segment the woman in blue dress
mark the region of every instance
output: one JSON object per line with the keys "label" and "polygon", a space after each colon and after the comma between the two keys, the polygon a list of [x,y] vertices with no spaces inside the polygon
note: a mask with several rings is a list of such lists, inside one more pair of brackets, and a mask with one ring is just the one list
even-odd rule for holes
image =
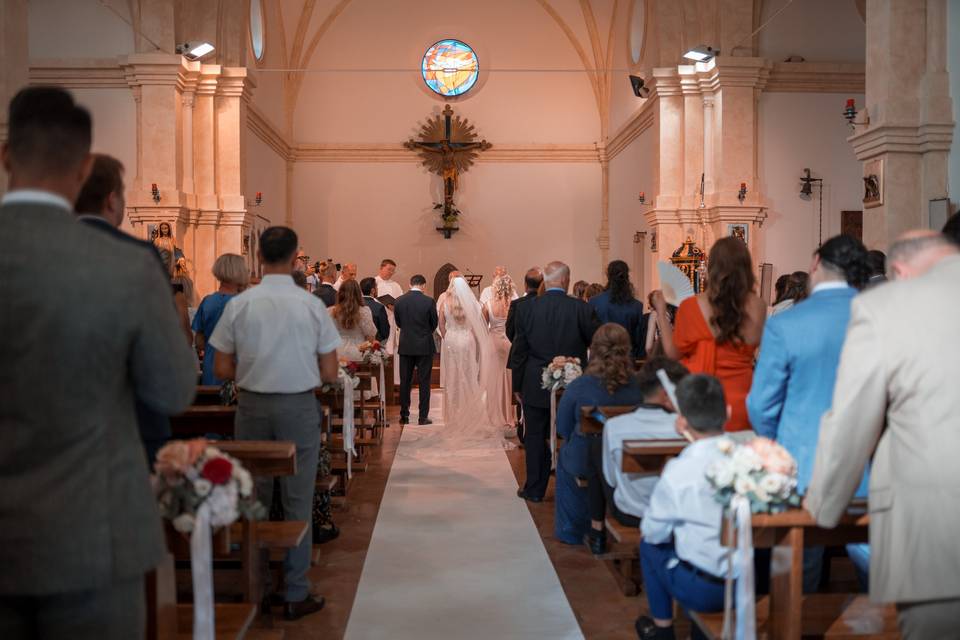
{"label": "woman in blue dress", "polygon": [[607,267],[607,285],[603,292],[589,299],[589,303],[595,310],[602,323],[612,322],[623,326],[629,334],[632,344],[632,356],[639,359],[643,354],[643,340],[645,327],[642,323],[644,304],[635,298],[633,286],[629,278],[629,268],[626,262],[614,259]]}
{"label": "woman in blue dress", "polygon": [[218,257],[212,266],[212,274],[220,282],[218,291],[205,297],[200,304],[193,319],[192,328],[195,333],[195,345],[198,352],[203,354],[201,385],[221,385],[223,381],[215,377],[213,368],[215,349],[207,344],[207,340],[212,334],[229,300],[245,289],[249,281],[249,276],[245,259],[237,254],[227,253]]}
{"label": "woman in blue dress", "polygon": [[590,348],[591,359],[582,376],[574,381],[566,388],[558,406],[557,417],[557,433],[564,441],[558,455],[556,484],[555,537],[568,544],[583,544],[585,535],[591,530],[587,489],[577,485],[577,478],[589,475],[588,456],[591,436],[586,436],[578,429],[582,406],[638,405],[643,399],[635,375],[630,335],[620,324],[608,323],[601,326],[594,335]]}

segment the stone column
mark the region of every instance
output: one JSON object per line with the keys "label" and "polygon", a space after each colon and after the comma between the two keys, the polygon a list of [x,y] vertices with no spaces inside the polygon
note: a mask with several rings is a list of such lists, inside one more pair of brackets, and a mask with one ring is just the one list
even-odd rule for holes
{"label": "stone column", "polygon": [[[0,3],[0,59],[4,60],[0,68],[0,141],[7,141],[7,111],[8,105],[13,96],[28,83],[29,65],[28,43],[27,4],[26,0],[6,0]],[[0,170],[0,193],[7,191],[8,177],[6,171]]]}
{"label": "stone column", "polygon": [[193,143],[196,208],[194,238],[194,261],[197,266],[195,278],[196,289],[203,295],[216,290],[217,284],[209,268],[200,268],[199,265],[212,265],[218,253],[216,229],[220,219],[220,207],[217,195],[216,176],[216,136],[215,97],[221,68],[217,65],[200,65],[200,70],[197,82],[195,104],[193,117],[194,133]]}
{"label": "stone column", "polygon": [[[182,56],[161,53],[131,54],[122,65],[137,104],[137,174],[130,192],[128,206],[130,221],[137,235],[146,239],[148,225],[166,221],[174,227],[177,243],[181,243],[188,222],[182,214],[186,211],[182,191],[182,152],[180,90],[186,70]],[[151,193],[151,184],[156,184],[160,192],[160,201],[155,203]]]}
{"label": "stone column", "polygon": [[864,209],[864,242],[871,248],[885,249],[903,231],[927,226],[929,200],[947,196],[947,158],[952,140],[953,126],[946,61],[946,31],[945,0],[871,0],[867,13],[866,107],[869,123],[858,127],[850,139],[858,159],[873,166],[879,161],[882,173],[882,205]]}
{"label": "stone column", "polygon": [[597,239],[601,260],[600,273],[606,273],[606,268],[609,261],[610,234],[609,225],[609,160],[605,146],[599,148],[601,171],[601,217],[599,233]]}
{"label": "stone column", "polygon": [[220,212],[220,217],[217,229],[217,255],[227,252],[244,254],[243,238],[252,225],[252,215],[247,211],[245,199],[245,174],[241,162],[245,155],[247,105],[252,87],[245,68],[222,68],[214,100],[216,119],[216,142],[215,153],[216,183]]}

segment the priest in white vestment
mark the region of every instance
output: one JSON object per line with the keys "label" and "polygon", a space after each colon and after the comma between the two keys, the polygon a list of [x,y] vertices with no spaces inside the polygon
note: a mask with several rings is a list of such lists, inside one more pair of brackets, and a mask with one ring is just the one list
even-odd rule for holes
{"label": "priest in white vestment", "polygon": [[[383,259],[381,263],[379,273],[375,278],[377,287],[378,297],[389,295],[396,299],[404,293],[401,285],[392,279],[397,269],[396,263],[390,259]],[[385,348],[388,354],[393,357],[394,380],[399,381],[399,359],[396,355],[398,343],[398,333],[392,305],[386,305],[387,314],[391,330]]]}
{"label": "priest in white vestment", "polygon": [[[493,283],[483,289],[480,295],[480,303],[481,307],[485,307],[488,302],[492,301],[495,296],[495,293],[493,287]],[[496,266],[493,276],[493,282],[499,277],[508,274],[505,266]],[[512,295],[512,300],[516,300],[519,297],[515,289]]]}

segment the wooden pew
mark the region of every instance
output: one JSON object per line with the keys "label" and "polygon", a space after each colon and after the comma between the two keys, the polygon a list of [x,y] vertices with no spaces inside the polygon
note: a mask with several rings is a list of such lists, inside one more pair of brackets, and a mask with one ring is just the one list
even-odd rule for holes
{"label": "wooden pew", "polygon": [[668,461],[678,455],[687,446],[688,442],[682,439],[661,439],[657,440],[626,440],[623,444],[622,471],[632,473],[650,475],[659,475]]}
{"label": "wooden pew", "polygon": [[[779,514],[755,514],[752,518],[753,540],[755,548],[772,548],[770,596],[757,601],[757,621],[758,637],[780,640],[796,640],[803,637],[894,639],[899,638],[894,605],[872,605],[866,595],[836,593],[803,595],[802,590],[804,546],[834,546],[868,541],[869,516],[863,503],[854,503],[834,529],[819,528],[806,510],[795,509]],[[723,614],[690,614],[692,618],[709,638],[720,638]],[[725,544],[733,545],[734,533],[725,526],[722,535]]]}
{"label": "wooden pew", "polygon": [[182,439],[199,438],[211,433],[227,438],[232,438],[234,434],[234,421],[237,407],[218,405],[194,405],[178,416],[171,417],[171,431],[174,439]]}
{"label": "wooden pew", "polygon": [[605,420],[636,411],[636,406],[630,405],[628,406],[587,406],[581,407],[580,429],[583,434],[588,435],[597,435],[602,434],[604,423],[594,417],[594,413],[599,413]]}
{"label": "wooden pew", "polygon": [[287,476],[296,474],[296,447],[293,442],[283,441],[224,440],[212,442],[215,447],[239,460],[244,467],[254,476]]}
{"label": "wooden pew", "polygon": [[[159,566],[147,574],[145,585],[147,608],[147,640],[184,640],[193,636],[193,604],[176,604],[174,568],[173,556],[168,553]],[[256,606],[250,603],[228,604],[218,603],[214,605],[215,633],[217,640],[238,640],[244,638],[256,614]]]}
{"label": "wooden pew", "polygon": [[221,387],[218,385],[198,385],[193,405],[221,405],[221,399],[220,395]]}

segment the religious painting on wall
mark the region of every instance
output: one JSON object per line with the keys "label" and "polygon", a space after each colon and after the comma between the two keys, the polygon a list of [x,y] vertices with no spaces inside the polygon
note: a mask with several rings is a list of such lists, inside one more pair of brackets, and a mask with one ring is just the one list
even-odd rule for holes
{"label": "religious painting on wall", "polygon": [[476,54],[470,46],[460,40],[452,39],[443,39],[429,47],[423,57],[421,66],[423,79],[430,90],[444,97],[456,97],[464,94],[474,86],[479,76],[479,62]]}
{"label": "religious painting on wall", "polygon": [[882,158],[875,158],[864,163],[864,172],[863,176],[864,184],[864,196],[862,201],[865,208],[870,208],[883,205],[883,162]]}
{"label": "religious painting on wall", "polygon": [[748,243],[749,233],[748,226],[745,224],[728,224],[728,235],[737,238],[746,244]]}

